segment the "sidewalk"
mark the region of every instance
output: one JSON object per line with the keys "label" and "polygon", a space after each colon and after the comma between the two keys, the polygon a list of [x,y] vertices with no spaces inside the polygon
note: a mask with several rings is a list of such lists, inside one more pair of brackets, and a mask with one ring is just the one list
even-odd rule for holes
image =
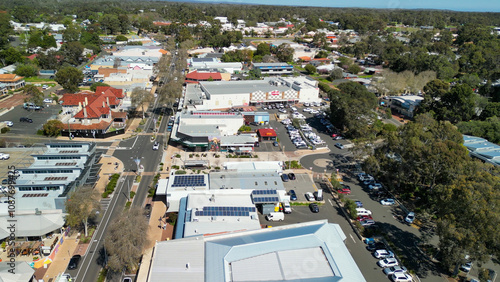
{"label": "sidewalk", "polygon": [[[78,232],[74,232],[71,236],[64,238],[64,243],[60,246],[58,251],[52,263],[48,264],[48,268],[44,274],[40,271],[36,271],[44,276],[42,277],[35,277],[38,279],[44,279],[44,281],[48,281],[52,278],[56,278],[60,274],[65,272],[67,268],[69,261],[76,251],[78,246],[79,241],[78,236]],[[80,249],[79,253],[82,251]]]}
{"label": "sidewalk", "polygon": [[[76,137],[72,139],[76,141],[97,142],[118,142],[127,139],[136,135],[137,134],[135,131],[139,126],[142,119],[140,118],[134,118],[130,123],[129,127],[128,128],[124,134],[117,135],[106,138],[88,138]],[[68,141],[70,137],[66,136],[59,136],[55,139],[62,141]]]}

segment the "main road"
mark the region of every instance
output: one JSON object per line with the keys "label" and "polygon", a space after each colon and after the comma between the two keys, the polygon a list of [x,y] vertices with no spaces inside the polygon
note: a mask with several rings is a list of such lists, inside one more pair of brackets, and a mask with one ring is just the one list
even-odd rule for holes
{"label": "main road", "polygon": [[[125,204],[129,199],[131,186],[137,174],[141,173],[142,177],[135,195],[133,199],[132,206],[139,207],[143,206],[147,197],[149,188],[161,160],[162,155],[161,150],[164,146],[164,134],[168,118],[162,118],[156,139],[160,144],[160,150],[156,151],[152,150],[153,141],[151,139],[152,134],[155,129],[155,123],[158,119],[158,114],[153,111],[153,115],[146,121],[144,133],[140,134],[135,137],[121,142],[113,155],[122,161],[124,165],[124,172],[120,178],[108,206],[103,215],[97,228],[79,269],[75,277],[75,281],[96,281],[99,273],[107,258],[107,254],[104,247],[104,240],[107,235],[109,225],[122,213]],[[138,166],[135,160],[140,159],[140,165],[143,166],[142,172],[137,171]],[[156,100],[152,108],[156,110],[157,106]]]}

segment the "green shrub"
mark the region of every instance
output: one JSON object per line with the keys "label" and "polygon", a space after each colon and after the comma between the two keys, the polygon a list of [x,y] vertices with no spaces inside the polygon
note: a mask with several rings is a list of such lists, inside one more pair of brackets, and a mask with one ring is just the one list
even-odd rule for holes
{"label": "green shrub", "polygon": [[178,175],[180,175],[188,173],[184,170],[178,170],[174,173]]}
{"label": "green shrub", "polygon": [[168,218],[168,220],[169,224],[173,225],[174,227],[177,220],[177,213],[169,213]]}
{"label": "green shrub", "polygon": [[128,201],[125,206],[125,208],[128,208],[126,209],[130,208],[130,207],[132,203],[131,201]]}
{"label": "green shrub", "polygon": [[108,270],[106,269],[108,268],[103,268],[100,272],[98,277],[97,282],[104,282],[107,275]]}
{"label": "green shrub", "polygon": [[144,125],[146,123],[146,119],[142,119],[139,124],[140,125]]}
{"label": "green shrub", "polygon": [[6,133],[10,131],[10,128],[8,127],[3,127],[0,131],[2,134]]}
{"label": "green shrub", "polygon": [[175,157],[177,158],[181,158],[181,155],[180,154],[176,154]]}
{"label": "green shrub", "polygon": [[171,168],[174,169],[178,169],[181,168],[177,165],[172,165]]}
{"label": "green shrub", "polygon": [[137,175],[135,179],[135,182],[140,182],[142,177],[140,176],[142,175]]}
{"label": "green shrub", "polygon": [[108,192],[106,191],[102,193],[102,198],[107,198],[108,196]]}
{"label": "green shrub", "polygon": [[37,133],[35,134],[40,135],[44,135],[44,133],[42,129],[37,130]]}
{"label": "green shrub", "polygon": [[136,193],[134,191],[130,191],[130,199],[133,199]]}
{"label": "green shrub", "polygon": [[213,169],[218,170],[222,169],[218,166],[217,166]]}

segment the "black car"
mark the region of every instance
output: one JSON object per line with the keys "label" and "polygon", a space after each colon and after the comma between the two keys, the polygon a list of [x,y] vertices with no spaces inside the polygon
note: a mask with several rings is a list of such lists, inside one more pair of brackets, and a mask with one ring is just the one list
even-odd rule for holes
{"label": "black car", "polygon": [[7,185],[9,183],[8,179],[3,179],[1,183],[3,185]]}
{"label": "black car", "polygon": [[151,204],[146,204],[145,207],[145,215],[148,219],[149,218],[151,214],[152,208]]}
{"label": "black car", "polygon": [[294,190],[290,190],[289,192],[290,198],[290,200],[295,201],[297,200],[297,198],[296,194]]}
{"label": "black car", "polygon": [[309,204],[309,206],[310,210],[314,213],[318,213],[319,212],[319,208],[317,204],[313,203]]}
{"label": "black car", "polygon": [[384,243],[382,242],[375,242],[377,243],[372,243],[368,244],[366,248],[368,248],[366,249],[373,252],[377,250],[386,249],[386,247]]}
{"label": "black car", "polygon": [[31,123],[34,121],[32,119],[25,117],[21,117],[20,120],[20,122],[26,122]]}
{"label": "black car", "polygon": [[74,255],[70,260],[68,267],[68,269],[73,270],[71,269],[76,269],[78,266],[78,264],[81,258],[81,255]]}
{"label": "black car", "polygon": [[289,180],[289,178],[287,174],[283,174],[282,173],[281,178],[283,182],[288,182]]}
{"label": "black car", "polygon": [[289,173],[288,176],[290,180],[295,180],[296,178],[295,174],[293,173]]}

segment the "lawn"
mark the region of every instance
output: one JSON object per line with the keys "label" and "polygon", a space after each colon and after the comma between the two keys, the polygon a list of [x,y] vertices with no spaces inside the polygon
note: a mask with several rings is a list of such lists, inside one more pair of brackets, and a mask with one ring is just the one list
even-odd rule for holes
{"label": "lawn", "polygon": [[27,82],[55,82],[54,79],[49,79],[34,77],[26,77],[24,80]]}

